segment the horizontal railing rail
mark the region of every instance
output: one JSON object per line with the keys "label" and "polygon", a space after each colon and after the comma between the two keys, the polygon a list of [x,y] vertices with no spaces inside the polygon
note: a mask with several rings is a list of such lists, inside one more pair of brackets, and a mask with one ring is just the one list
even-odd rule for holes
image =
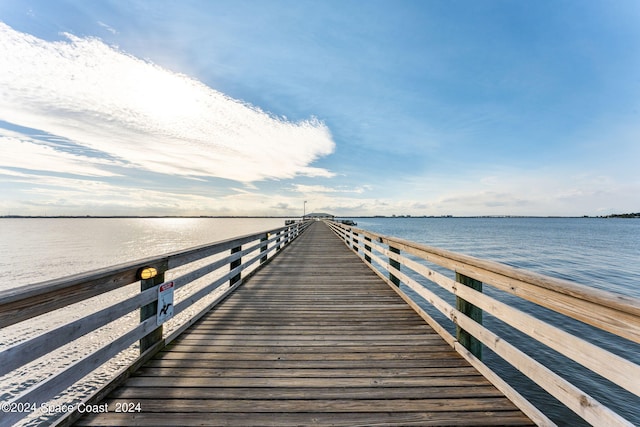
{"label": "horizontal railing rail", "polygon": [[[61,311],[70,305],[140,282],[140,291],[122,300],[50,329],[0,351],[0,378],[47,355],[52,355],[62,347],[138,310],[141,314],[139,323],[110,340],[99,348],[91,351],[57,372],[47,372],[47,378],[32,385],[2,403],[3,411],[0,417],[0,426],[11,425],[45,407],[44,405],[121,352],[140,342],[140,355],[133,364],[139,364],[170,342],[242,283],[242,272],[250,268],[256,269],[274,256],[307,228],[310,221],[292,223],[284,227],[201,246],[156,257],[152,257],[87,273],[20,287],[0,292],[0,333],[13,325],[20,326],[37,317]],[[164,283],[171,284],[174,291],[182,289],[181,299],[173,307],[173,317],[183,313],[226,283],[230,286],[212,301],[190,316],[169,335],[163,338],[162,325],[156,316],[159,290]],[[62,418],[69,415],[71,405],[57,404],[46,407],[45,415]],[[206,280],[206,285],[190,289],[196,280]],[[59,414],[48,414],[53,408],[63,408]],[[165,275],[177,272],[175,277],[165,281]],[[142,273],[155,277],[141,278]],[[208,278],[213,273],[216,277]]]}
{"label": "horizontal railing rail", "polygon": [[[382,278],[393,286],[400,295],[411,304],[440,335],[539,425],[554,425],[552,421],[523,397],[502,378],[481,361],[482,344],[514,367],[579,416],[593,425],[633,425],[617,413],[527,354],[515,344],[482,325],[482,312],[487,313],[635,395],[640,397],[640,366],[631,361],[482,292],[482,286],[487,285],[610,333],[634,343],[640,343],[640,299],[588,287],[501,264],[355,228],[338,223],[326,221],[332,230]],[[456,326],[456,336],[449,332],[448,325],[441,324],[399,287],[402,283],[443,314]],[[456,297],[455,307],[424,285],[426,281],[438,286]],[[424,261],[446,269],[455,274],[455,280],[429,267]]]}

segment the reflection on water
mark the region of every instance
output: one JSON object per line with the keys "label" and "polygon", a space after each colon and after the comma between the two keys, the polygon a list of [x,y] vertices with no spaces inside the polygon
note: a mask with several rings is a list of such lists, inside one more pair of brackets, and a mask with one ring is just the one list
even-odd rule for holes
{"label": "reflection on water", "polygon": [[31,219],[1,218],[0,223],[0,274],[11,279],[0,284],[0,289],[48,280],[128,262],[138,259],[169,253],[242,235],[283,226],[285,220],[273,218],[241,218],[233,219],[211,218],[81,218]]}

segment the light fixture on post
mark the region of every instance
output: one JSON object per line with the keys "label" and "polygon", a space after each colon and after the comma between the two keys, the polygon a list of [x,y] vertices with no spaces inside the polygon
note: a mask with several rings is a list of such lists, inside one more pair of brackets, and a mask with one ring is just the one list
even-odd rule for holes
{"label": "light fixture on post", "polygon": [[305,200],[303,204],[303,220],[305,219],[306,215],[306,205],[307,201]]}
{"label": "light fixture on post", "polygon": [[139,279],[143,280],[147,280],[156,277],[158,273],[157,274],[157,269],[153,267],[143,267],[138,271],[138,275]]}

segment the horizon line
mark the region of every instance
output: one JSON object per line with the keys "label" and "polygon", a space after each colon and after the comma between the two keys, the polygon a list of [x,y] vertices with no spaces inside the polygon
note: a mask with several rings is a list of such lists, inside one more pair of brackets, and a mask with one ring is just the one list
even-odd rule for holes
{"label": "horizon line", "polygon": [[[13,218],[54,219],[58,218],[81,219],[99,219],[120,218],[124,219],[143,218],[188,218],[192,219],[203,218],[290,218],[302,218],[302,215],[15,215],[11,214],[9,215],[0,215],[0,218],[8,219]],[[640,218],[640,212],[636,213],[617,213],[593,216],[589,215],[582,215],[578,216],[574,215],[334,215],[335,218],[382,218],[399,219],[422,218],[609,218],[613,217]]]}

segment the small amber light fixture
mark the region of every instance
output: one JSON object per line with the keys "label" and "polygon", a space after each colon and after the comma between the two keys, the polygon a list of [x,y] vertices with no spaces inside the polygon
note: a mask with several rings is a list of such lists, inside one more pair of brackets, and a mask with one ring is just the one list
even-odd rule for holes
{"label": "small amber light fixture", "polygon": [[145,267],[141,269],[140,269],[138,273],[140,279],[145,280],[147,280],[157,276],[157,269],[152,267]]}

